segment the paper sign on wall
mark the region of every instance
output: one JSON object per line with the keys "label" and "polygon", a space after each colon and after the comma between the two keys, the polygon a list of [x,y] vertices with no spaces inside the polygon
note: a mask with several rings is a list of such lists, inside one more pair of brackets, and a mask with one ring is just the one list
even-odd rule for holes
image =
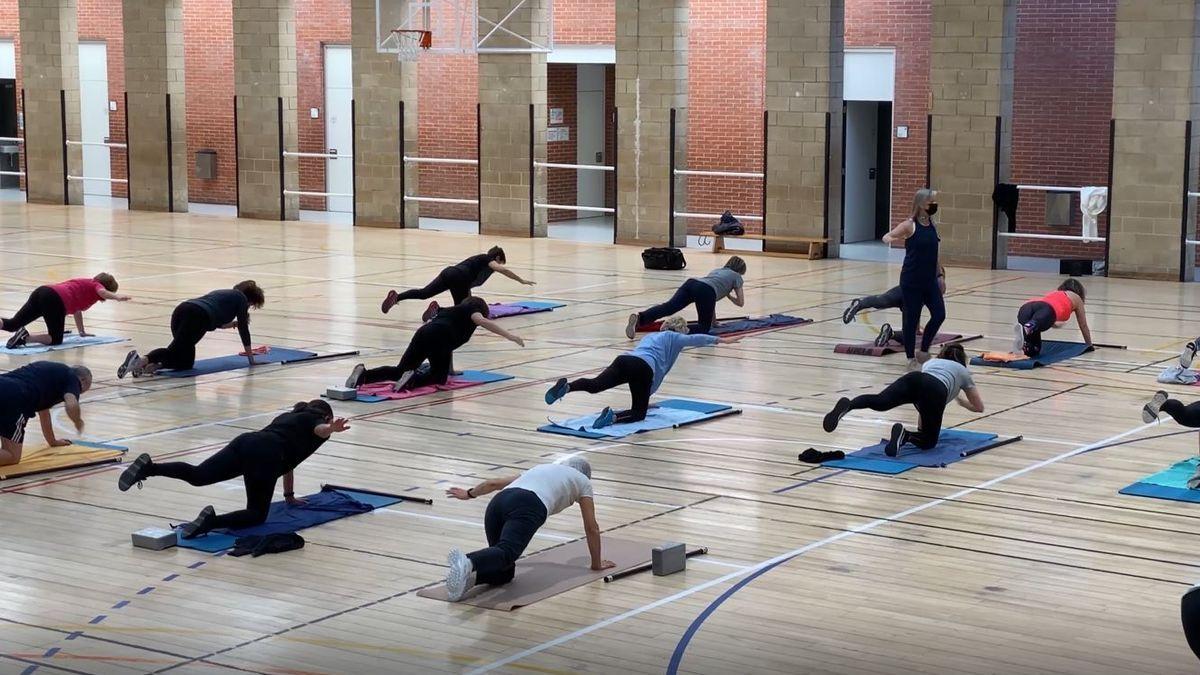
{"label": "paper sign on wall", "polygon": [[547,142],[569,141],[570,139],[569,127],[549,127],[547,130]]}
{"label": "paper sign on wall", "polygon": [[564,108],[549,108],[549,124],[564,124]]}

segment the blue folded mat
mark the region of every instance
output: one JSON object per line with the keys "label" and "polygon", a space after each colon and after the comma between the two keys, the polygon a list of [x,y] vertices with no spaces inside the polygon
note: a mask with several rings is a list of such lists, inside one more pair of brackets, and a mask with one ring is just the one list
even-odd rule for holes
{"label": "blue folded mat", "polygon": [[[811,323],[810,319],[781,314],[772,314],[765,317],[732,320],[719,323],[711,328],[710,334],[719,336],[745,333],[772,328],[806,324]],[[695,328],[697,324],[689,324],[690,328]]]}
{"label": "blue folded mat", "polygon": [[995,434],[953,429],[946,429],[941,432],[938,443],[933,449],[923,450],[911,445],[901,446],[898,457],[889,457],[885,454],[886,440],[852,453],[844,459],[824,462],[821,466],[894,475],[919,467],[944,467],[984,451],[1019,441],[1021,436],[1001,439]]}
{"label": "blue folded mat", "polygon": [[[237,354],[226,356],[197,360],[191,370],[160,370],[157,374],[165,377],[182,378],[197,376],[247,368],[248,364],[247,357]],[[254,355],[256,364],[266,364],[308,359],[318,355],[314,352],[271,346],[267,353]]]}
{"label": "blue folded mat", "polygon": [[9,349],[0,344],[0,354],[17,356],[22,355],[34,355],[89,346],[126,342],[127,338],[107,336],[95,336],[81,337],[73,334],[65,336],[62,344],[53,346],[31,343],[24,347]]}
{"label": "blue folded mat", "polygon": [[[515,376],[503,373],[488,371],[465,370],[459,375],[451,376],[451,382],[455,385],[448,388],[438,389],[432,386],[420,388],[411,392],[411,396],[398,398],[359,393],[355,400],[359,402],[374,403],[391,400],[405,400],[409,398],[414,398],[439,391],[449,391],[474,385],[492,383],[514,379]],[[422,393],[422,389],[430,389],[430,391]]]}
{"label": "blue folded mat", "polygon": [[1052,341],[1044,341],[1041,353],[1037,357],[1008,362],[989,361],[979,357],[973,357],[970,365],[985,366],[1023,370],[1029,370],[1041,366],[1049,365],[1070,359],[1095,350],[1094,348],[1082,343]]}
{"label": "blue folded mat", "polygon": [[267,521],[260,525],[243,529],[214,531],[193,539],[178,538],[178,547],[214,553],[232,548],[239,537],[245,536],[289,533],[319,525],[349,516],[356,515],[401,502],[399,498],[350,490],[334,490],[323,487],[321,492],[304,497],[306,504],[293,507],[282,501],[272,503]]}
{"label": "blue folded mat", "polygon": [[1200,491],[1187,488],[1187,481],[1195,474],[1200,458],[1193,457],[1177,463],[1165,470],[1147,477],[1119,491],[1120,494],[1186,502],[1200,503]]}
{"label": "blue folded mat", "polygon": [[650,409],[645,419],[639,422],[626,424],[616,424],[598,429],[591,427],[599,413],[564,420],[539,427],[537,431],[592,439],[621,438],[642,432],[670,428],[676,428],[722,416],[742,412],[729,405],[682,399],[669,399],[661,402]]}

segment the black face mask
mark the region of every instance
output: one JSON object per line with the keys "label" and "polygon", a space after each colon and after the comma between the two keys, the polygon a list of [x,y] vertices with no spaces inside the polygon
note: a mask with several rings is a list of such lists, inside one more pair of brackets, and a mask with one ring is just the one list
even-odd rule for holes
{"label": "black face mask", "polygon": [[938,210],[938,205],[936,202],[928,205],[926,209],[927,215],[932,216],[936,214]]}

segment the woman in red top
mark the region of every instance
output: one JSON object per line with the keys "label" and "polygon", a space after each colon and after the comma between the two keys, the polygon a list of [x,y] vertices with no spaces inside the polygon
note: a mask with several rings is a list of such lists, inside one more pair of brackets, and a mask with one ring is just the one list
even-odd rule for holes
{"label": "woman in red top", "polygon": [[1068,278],[1056,290],[1038,299],[1031,300],[1023,305],[1018,312],[1018,320],[1014,327],[1013,353],[1023,353],[1027,356],[1034,357],[1040,354],[1042,346],[1041,333],[1069,320],[1073,314],[1078,320],[1079,328],[1085,343],[1090,346],[1092,339],[1085,312],[1085,289],[1079,281],[1073,278]]}
{"label": "woman in red top", "polygon": [[[88,336],[83,325],[83,312],[99,301],[111,300],[126,301],[131,297],[117,294],[118,284],[112,274],[102,273],[90,279],[84,278],[73,279],[56,284],[39,287],[32,292],[24,306],[11,318],[0,319],[0,326],[5,331],[14,332],[5,345],[9,350],[24,346],[30,342],[46,345],[60,345],[63,341],[66,315],[73,315],[80,338]],[[48,334],[30,334],[25,326],[39,318],[44,318]]]}

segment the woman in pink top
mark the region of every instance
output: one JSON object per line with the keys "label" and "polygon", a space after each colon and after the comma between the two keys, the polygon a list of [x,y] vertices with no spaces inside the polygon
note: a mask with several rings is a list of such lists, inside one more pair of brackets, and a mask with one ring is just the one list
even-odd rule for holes
{"label": "woman in pink top", "polygon": [[1085,343],[1090,346],[1092,339],[1085,312],[1085,289],[1077,279],[1068,278],[1054,291],[1041,298],[1030,300],[1021,307],[1018,313],[1018,320],[1014,327],[1013,353],[1021,353],[1033,358],[1040,354],[1042,346],[1041,333],[1068,321],[1073,314],[1078,320],[1079,328]]}
{"label": "woman in pink top", "polygon": [[[111,300],[128,301],[130,296],[116,294],[118,283],[111,274],[101,273],[90,279],[84,278],[73,279],[56,284],[39,287],[32,292],[24,306],[11,318],[0,319],[0,326],[5,331],[14,332],[5,345],[9,350],[21,347],[30,342],[46,345],[60,345],[63,341],[66,315],[73,315],[79,336],[88,337],[83,322],[83,312],[99,301]],[[30,334],[26,326],[38,318],[43,318],[49,331],[45,334]]]}

